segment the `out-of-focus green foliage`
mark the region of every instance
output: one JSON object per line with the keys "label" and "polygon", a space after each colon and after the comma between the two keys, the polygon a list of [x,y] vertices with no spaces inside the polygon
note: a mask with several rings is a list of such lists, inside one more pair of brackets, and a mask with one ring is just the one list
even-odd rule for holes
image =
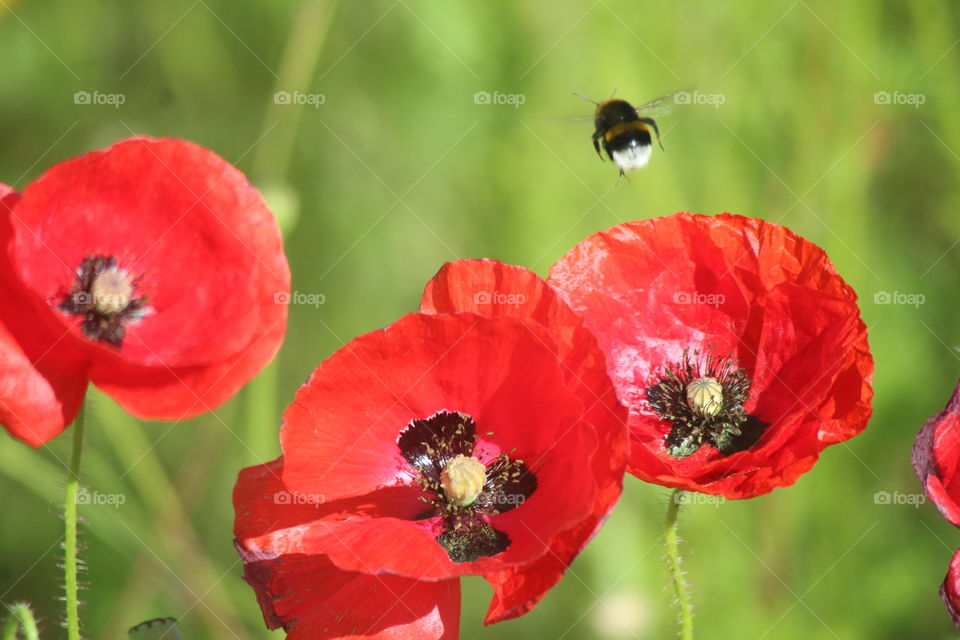
{"label": "out-of-focus green foliage", "polygon": [[[141,619],[175,615],[188,639],[278,637],[266,631],[231,544],[231,488],[239,468],[275,457],[280,412],[315,365],[348,340],[415,310],[423,284],[447,259],[489,256],[543,272],[576,241],[618,222],[688,210],[709,213],[733,211],[781,223],[823,246],[859,295],[877,363],[875,416],[865,434],[831,449],[795,486],[752,501],[690,505],[681,523],[701,638],[793,640],[955,638],[936,591],[960,536],[929,504],[914,506],[919,489],[909,465],[910,445],[924,418],[942,408],[957,377],[960,157],[958,10],[952,2],[635,2],[619,0],[588,2],[263,2],[251,0],[34,1],[0,4],[0,180],[22,188],[48,165],[134,134],[185,137],[215,150],[247,172],[284,218],[294,289],[323,304],[292,305],[289,334],[276,364],[241,395],[213,414],[182,424],[137,423],[100,395],[92,397],[84,473],[89,490],[124,495],[124,502],[83,507],[87,589],[82,613],[88,638],[115,639]],[[482,628],[489,590],[479,579],[465,582],[463,638],[666,638],[676,630],[659,540],[667,491],[628,478],[625,497],[601,533],[539,607],[518,621]],[[34,452],[4,436],[0,438],[0,601],[31,601],[46,638],[60,637],[60,501],[69,437]],[[571,91],[602,99],[613,91],[637,103],[677,89],[694,88],[690,103],[660,121],[667,153],[655,152],[650,167],[617,185],[613,164],[599,162],[590,145],[590,121],[564,118],[591,112]],[[521,94],[523,105],[495,104],[498,95]],[[478,92],[490,92],[492,104],[477,104]]]}

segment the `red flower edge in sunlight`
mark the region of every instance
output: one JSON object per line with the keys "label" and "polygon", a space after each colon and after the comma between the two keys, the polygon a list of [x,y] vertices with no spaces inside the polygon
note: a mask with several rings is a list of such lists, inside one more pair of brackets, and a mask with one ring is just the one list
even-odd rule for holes
{"label": "red flower edge in sunlight", "polygon": [[930,417],[917,435],[912,455],[912,464],[926,494],[937,507],[946,520],[955,526],[960,527],[960,382],[958,382],[951,397],[943,411]]}
{"label": "red flower edge in sunlight", "polygon": [[[204,413],[230,398],[275,355],[285,332],[287,307],[279,303],[289,291],[289,272],[277,223],[260,196],[239,171],[212,152],[181,140],[137,137],[54,166],[29,185],[9,212],[12,234],[8,249],[14,277],[45,322],[41,337],[76,364],[72,366],[138,418],[177,420]],[[64,413],[64,424],[75,416],[75,409]]]}
{"label": "red flower edge in sunlight", "polygon": [[661,218],[622,224],[585,239],[551,267],[549,280],[597,338],[621,401],[628,407],[631,442],[630,472],[644,481],[736,499],[753,497],[790,484],[815,464],[822,449],[862,432],[871,413],[873,362],[853,289],[844,282],[821,249],[779,225],[735,215],[704,216],[685,212]]}
{"label": "red flower edge in sunlight", "polygon": [[[489,615],[499,620],[521,615],[536,603],[535,593],[543,593],[561,579],[567,567],[600,527],[620,496],[622,488],[622,472],[625,467],[628,447],[627,432],[623,427],[626,411],[620,403],[605,371],[605,361],[592,334],[583,326],[583,322],[537,274],[524,268],[488,259],[448,262],[426,286],[419,309],[427,313],[449,313],[468,312],[490,317],[517,317],[537,322],[550,332],[557,349],[557,356],[563,363],[568,385],[576,386],[595,383],[594,388],[584,389],[593,400],[590,410],[599,413],[594,421],[600,440],[608,448],[609,456],[594,456],[595,474],[601,481],[595,515],[558,536],[551,552],[522,571],[508,570],[487,577],[494,589],[494,598]],[[583,376],[582,371],[589,371],[591,375]],[[605,414],[616,420],[604,419]]]}
{"label": "red flower edge in sunlight", "polygon": [[[498,589],[486,623],[524,614],[554,584],[552,564],[540,562],[549,554],[567,555],[571,530],[586,523],[593,527],[609,509],[609,487],[622,475],[626,454],[626,438],[600,442],[600,435],[626,429],[622,413],[595,410],[596,390],[602,391],[606,374],[600,367],[576,370],[583,382],[572,386],[553,334],[543,324],[519,318],[490,318],[468,313],[433,315],[409,314],[385,329],[356,338],[320,365],[285,412],[281,436],[283,459],[241,471],[235,493],[237,546],[246,565],[245,578],[255,589],[269,627],[284,626],[292,638],[375,637],[457,638],[460,575],[482,575]],[[620,469],[597,463],[596,457],[623,459]]]}

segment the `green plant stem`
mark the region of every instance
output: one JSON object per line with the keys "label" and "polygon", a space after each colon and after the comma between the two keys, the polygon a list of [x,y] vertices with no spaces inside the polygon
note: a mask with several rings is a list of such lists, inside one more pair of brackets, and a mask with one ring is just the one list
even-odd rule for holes
{"label": "green plant stem", "polygon": [[10,608],[11,614],[4,627],[2,640],[17,640],[17,634],[18,628],[23,628],[26,640],[39,640],[39,636],[36,623],[32,612],[28,605],[23,603],[17,603]]}
{"label": "green plant stem", "polygon": [[664,533],[667,561],[673,587],[679,609],[681,630],[680,636],[682,640],[693,640],[693,612],[688,589],[681,565],[681,561],[678,544],[678,519],[683,491],[680,489],[676,489],[671,493],[666,515]]}
{"label": "green plant stem", "polygon": [[[300,4],[287,38],[273,91],[307,91],[312,80],[338,4],[335,0],[309,0]],[[258,145],[253,160],[253,175],[256,180],[285,178],[291,160],[300,118],[305,105],[284,105],[271,100],[265,114],[263,130],[277,129],[272,135],[264,138]]]}
{"label": "green plant stem", "polygon": [[68,640],[80,640],[78,604],[77,557],[77,496],[79,488],[79,476],[83,444],[83,436],[85,421],[85,404],[82,404],[73,426],[73,446],[67,482],[64,509],[65,531],[64,543],[65,555],[64,566],[66,597],[65,596]]}

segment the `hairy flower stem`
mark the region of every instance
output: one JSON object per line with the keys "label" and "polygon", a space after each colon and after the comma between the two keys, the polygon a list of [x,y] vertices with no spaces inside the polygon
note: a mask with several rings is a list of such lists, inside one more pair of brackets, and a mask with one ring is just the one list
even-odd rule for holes
{"label": "hairy flower stem", "polygon": [[79,488],[79,475],[83,443],[83,435],[85,419],[85,403],[81,407],[73,426],[73,445],[69,473],[67,481],[64,509],[65,531],[64,543],[65,557],[64,563],[67,634],[68,640],[80,640],[78,604],[77,553],[77,496]]}
{"label": "hairy flower stem", "polygon": [[23,603],[18,603],[10,607],[11,614],[3,630],[2,640],[17,640],[18,636],[17,634],[18,628],[22,628],[24,632],[24,636],[26,640],[38,640],[39,636],[37,626],[32,612],[28,605]]}
{"label": "hairy flower stem", "polygon": [[679,610],[679,619],[681,627],[680,638],[684,640],[693,640],[693,612],[688,589],[681,566],[681,560],[678,545],[678,518],[684,490],[676,489],[671,493],[665,520],[664,535],[667,561],[671,579]]}

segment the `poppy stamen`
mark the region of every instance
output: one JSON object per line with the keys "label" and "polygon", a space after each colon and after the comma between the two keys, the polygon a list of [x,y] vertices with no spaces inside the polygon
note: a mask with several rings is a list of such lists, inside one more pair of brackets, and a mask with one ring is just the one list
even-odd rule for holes
{"label": "poppy stamen", "polygon": [[698,351],[685,351],[680,362],[665,367],[657,382],[647,389],[647,400],[658,415],[673,425],[665,437],[665,445],[670,455],[681,458],[691,455],[705,445],[710,445],[726,455],[748,448],[757,441],[765,425],[745,412],[744,405],[749,397],[750,380],[745,372],[731,356],[719,357],[709,354],[702,359]]}
{"label": "poppy stamen", "polygon": [[114,256],[87,256],[76,271],[76,280],[58,307],[68,314],[82,317],[80,327],[86,337],[107,343],[119,349],[126,334],[126,325],[142,318],[147,313],[146,296],[136,297],[137,281],[124,270],[118,267]]}
{"label": "poppy stamen", "polygon": [[399,436],[398,445],[403,456],[416,471],[416,482],[424,492],[421,498],[430,508],[417,519],[440,516],[443,529],[437,540],[453,562],[469,562],[504,551],[510,544],[509,537],[492,526],[488,518],[520,506],[537,488],[537,479],[522,460],[512,459],[505,451],[490,459],[491,454],[477,447],[476,425],[470,416],[461,412],[441,411],[428,418],[413,420]]}
{"label": "poppy stamen", "polygon": [[133,283],[126,273],[114,266],[103,271],[94,277],[90,292],[93,306],[101,313],[105,315],[120,313],[128,307],[133,298]]}

